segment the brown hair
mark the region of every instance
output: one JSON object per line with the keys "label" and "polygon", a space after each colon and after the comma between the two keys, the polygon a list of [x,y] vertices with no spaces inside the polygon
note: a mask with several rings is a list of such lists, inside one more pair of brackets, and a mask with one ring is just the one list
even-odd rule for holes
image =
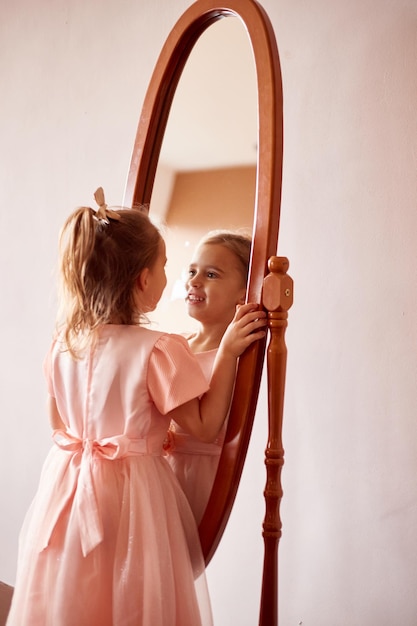
{"label": "brown hair", "polygon": [[227,230],[215,230],[207,233],[198,243],[198,247],[208,244],[222,245],[234,254],[239,262],[239,267],[242,275],[243,281],[246,285],[248,278],[252,241],[250,235]]}
{"label": "brown hair", "polygon": [[152,268],[158,255],[161,235],[145,213],[136,209],[116,209],[114,219],[98,219],[95,211],[88,207],[80,207],[66,220],[60,235],[60,313],[66,347],[74,357],[92,339],[98,326],[106,323],[137,324],[143,312],[137,310],[134,298],[134,287],[136,279],[144,268]]}

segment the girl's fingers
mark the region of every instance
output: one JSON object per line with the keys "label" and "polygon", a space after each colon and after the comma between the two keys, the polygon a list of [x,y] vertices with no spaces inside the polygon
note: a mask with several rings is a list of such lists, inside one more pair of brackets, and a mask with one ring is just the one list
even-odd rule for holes
{"label": "girl's fingers", "polygon": [[266,334],[266,330],[261,330],[259,331],[253,332],[245,336],[246,337],[242,339],[242,344],[243,350],[254,342],[264,338]]}
{"label": "girl's fingers", "polygon": [[254,320],[259,319],[266,318],[266,312],[259,308],[257,304],[249,303],[245,305],[240,305],[236,312],[234,320],[235,322],[239,322],[248,323]]}
{"label": "girl's fingers", "polygon": [[222,341],[223,345],[227,347],[236,357],[241,355],[246,348],[255,341],[259,340],[265,337],[266,333],[266,312],[254,303],[248,303],[238,307],[233,321],[226,332]]}
{"label": "girl's fingers", "polygon": [[257,311],[246,314],[242,319],[240,323],[243,329],[250,325],[253,329],[254,328],[265,326],[267,322],[266,315],[264,311]]}
{"label": "girl's fingers", "polygon": [[264,338],[266,334],[266,332],[264,331],[258,331],[258,332],[248,335],[248,345],[250,345],[254,342]]}
{"label": "girl's fingers", "polygon": [[235,319],[240,319],[246,315],[247,313],[257,311],[259,310],[259,305],[255,303],[246,303],[248,304],[241,305],[237,305],[236,310]]}
{"label": "girl's fingers", "polygon": [[237,328],[236,336],[242,340],[251,342],[257,339],[264,337],[266,332],[266,318],[262,318],[260,319],[256,319],[248,323],[244,324],[241,328]]}

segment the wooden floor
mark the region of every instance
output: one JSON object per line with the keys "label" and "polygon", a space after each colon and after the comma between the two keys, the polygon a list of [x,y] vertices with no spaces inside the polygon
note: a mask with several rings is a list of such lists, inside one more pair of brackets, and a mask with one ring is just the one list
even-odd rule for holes
{"label": "wooden floor", "polygon": [[5,625],[10,605],[13,592],[13,587],[10,586],[0,581],[0,626],[4,626]]}

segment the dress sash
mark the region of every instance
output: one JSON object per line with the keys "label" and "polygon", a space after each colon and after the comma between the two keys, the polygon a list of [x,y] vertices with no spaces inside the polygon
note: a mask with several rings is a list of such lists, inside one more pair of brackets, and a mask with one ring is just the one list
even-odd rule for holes
{"label": "dress sash", "polygon": [[214,442],[208,443],[200,441],[187,433],[183,432],[177,432],[170,429],[168,432],[163,445],[164,451],[168,454],[175,453],[175,452],[195,455],[220,456],[222,449],[222,443],[219,437]]}
{"label": "dress sash", "polygon": [[[49,516],[47,513],[40,540],[40,552],[47,547],[60,516],[69,500],[74,496],[74,504],[79,523],[82,554],[86,556],[103,541],[103,527],[98,505],[93,476],[93,459],[115,460],[132,456],[145,455],[157,453],[148,451],[148,443],[146,439],[132,439],[125,435],[120,435],[95,440],[85,439],[80,439],[63,430],[55,430],[52,435],[54,443],[61,449],[73,455],[81,452],[81,460],[78,471],[78,476],[73,476],[74,468],[68,468],[58,489],[52,494],[52,498],[49,502]],[[161,454],[160,450],[157,454]]]}

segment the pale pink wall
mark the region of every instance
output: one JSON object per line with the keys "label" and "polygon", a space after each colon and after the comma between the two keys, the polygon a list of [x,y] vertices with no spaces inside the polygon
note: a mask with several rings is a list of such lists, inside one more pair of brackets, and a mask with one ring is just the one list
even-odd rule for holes
{"label": "pale pink wall", "polygon": [[416,252],[417,230],[417,116],[417,4],[413,2],[368,2],[320,2],[307,11],[305,3],[281,6],[275,25],[282,52],[285,94],[286,145],[281,246],[289,253],[296,286],[296,299],[288,335],[290,353],[285,436],[287,459],[283,513],[285,528],[281,556],[281,591],[284,625],[301,622],[322,625],[416,624],[417,545],[414,536],[417,526],[417,384],[417,257]]}
{"label": "pale pink wall", "polygon": [[[263,0],[273,22],[281,55],[285,100],[285,146],[282,220],[279,251],[289,257],[296,290],[287,336],[289,354],[284,439],[287,460],[284,467],[283,534],[280,547],[280,624],[318,626],[414,626],[416,619],[417,529],[417,428],[416,199],[417,6],[414,0],[353,1]],[[22,0],[4,5],[0,22],[0,68],[2,89],[0,123],[1,229],[0,266],[2,270],[1,330],[2,364],[0,403],[1,454],[0,579],[13,583],[18,529],[35,488],[49,440],[43,413],[44,393],[41,364],[51,334],[54,308],[53,267],[58,229],[70,209],[80,203],[91,202],[94,189],[103,183],[110,201],[120,204],[140,107],[157,54],[172,25],[189,3],[184,0],[102,0],[41,1]],[[263,512],[265,418],[266,406],[264,389],[237,503],[223,541],[208,571],[217,626],[253,626],[257,619],[262,550],[259,533]]]}

